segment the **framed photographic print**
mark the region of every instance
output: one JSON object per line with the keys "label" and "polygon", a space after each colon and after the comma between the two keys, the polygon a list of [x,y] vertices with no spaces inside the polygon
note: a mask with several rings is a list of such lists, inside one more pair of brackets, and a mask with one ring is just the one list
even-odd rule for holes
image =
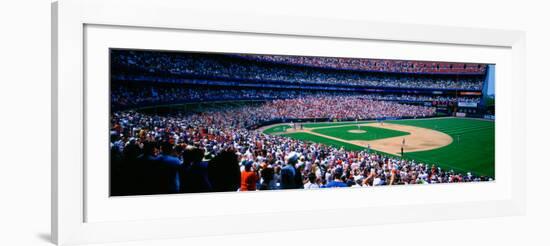
{"label": "framed photographic print", "polygon": [[[258,225],[246,231],[305,229],[512,215],[524,213],[524,34],[514,31],[275,16],[257,16],[245,13],[223,13],[207,10],[189,10],[179,1],[82,1],[64,0],[53,3],[52,92],[53,103],[52,234],[56,244],[69,244],[239,233],[248,222]],[[357,215],[353,220],[340,220],[343,211]]]}

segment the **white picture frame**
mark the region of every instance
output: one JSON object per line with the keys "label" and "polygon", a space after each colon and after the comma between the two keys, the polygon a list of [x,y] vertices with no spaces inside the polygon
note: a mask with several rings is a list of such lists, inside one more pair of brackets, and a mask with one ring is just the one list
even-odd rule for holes
{"label": "white picture frame", "polygon": [[[262,16],[251,13],[219,12],[208,10],[186,9],[186,3],[177,0],[155,1],[62,0],[52,3],[52,238],[57,245],[151,239],[239,233],[247,221],[254,220],[256,225],[245,232],[259,232],[268,225],[272,231],[369,225],[374,224],[517,215],[525,213],[525,61],[525,34],[519,31],[499,30],[342,20],[326,18],[319,19],[295,16]],[[353,206],[330,204],[331,208],[308,209],[297,206],[244,210],[222,210],[209,214],[199,211],[194,214],[166,214],[157,217],[154,213],[143,212],[140,216],[130,209],[125,212],[115,207],[134,203],[154,207],[164,204],[176,204],[190,197],[185,195],[136,197],[115,201],[107,196],[93,196],[98,183],[95,174],[102,171],[87,163],[93,143],[87,142],[91,129],[89,110],[94,108],[89,104],[97,98],[85,80],[107,81],[99,69],[104,69],[96,52],[87,49],[112,47],[117,40],[126,47],[139,49],[141,44],[160,49],[179,49],[180,45],[162,41],[180,35],[200,35],[201,32],[237,40],[243,36],[261,37],[267,42],[274,37],[284,45],[269,47],[274,52],[313,54],[315,49],[301,51],[298,47],[318,47],[320,43],[335,44],[344,42],[350,46],[388,43],[398,50],[401,45],[417,45],[420,49],[463,50],[462,57],[455,53],[453,58],[468,62],[468,53],[480,62],[496,62],[503,71],[497,74],[497,140],[497,169],[503,170],[494,182],[486,184],[469,184],[381,188],[370,191],[369,196],[405,195],[401,198],[384,203],[361,200]],[[258,196],[245,194],[216,194],[229,202],[240,199],[250,202],[271,197],[292,201],[304,196],[299,190]],[[374,53],[367,58],[393,58],[403,56],[420,59],[438,59],[435,52],[420,54],[394,54],[389,57]],[[322,195],[343,199],[357,197],[359,190],[342,192],[327,192]],[[196,210],[213,197],[193,195]],[[340,220],[342,208],[357,215],[355,220]],[[247,51],[236,45],[226,48],[217,45],[217,51]],[[142,35],[153,32],[159,36],[158,40],[149,41]],[[258,53],[265,49],[260,45],[246,47]],[[492,52],[477,52],[492,49],[503,56],[492,59]],[[326,54],[342,54],[346,51],[331,51],[327,48]],[[410,198],[427,198],[419,203]],[[99,64],[90,70],[89,64]],[[292,41],[296,43],[296,47],[290,48]],[[454,199],[445,194],[455,194]]]}

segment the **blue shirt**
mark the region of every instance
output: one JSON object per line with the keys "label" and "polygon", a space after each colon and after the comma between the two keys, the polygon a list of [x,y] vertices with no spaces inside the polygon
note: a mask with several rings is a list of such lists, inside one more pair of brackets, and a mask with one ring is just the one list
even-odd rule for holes
{"label": "blue shirt", "polygon": [[296,189],[296,169],[291,165],[287,165],[281,169],[281,188],[284,189]]}
{"label": "blue shirt", "polygon": [[332,181],[328,183],[325,187],[326,188],[335,188],[344,187],[348,187],[344,182],[340,181]]}
{"label": "blue shirt", "polygon": [[157,158],[157,159],[161,165],[162,165],[168,168],[166,175],[168,175],[169,180],[172,180],[169,185],[170,187],[171,192],[179,192],[180,188],[180,181],[179,172],[178,168],[182,165],[182,161],[176,157],[168,155],[162,155]]}

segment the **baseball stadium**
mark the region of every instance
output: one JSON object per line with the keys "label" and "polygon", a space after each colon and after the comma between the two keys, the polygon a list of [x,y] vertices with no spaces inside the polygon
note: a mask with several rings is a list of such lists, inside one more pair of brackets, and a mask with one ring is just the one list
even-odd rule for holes
{"label": "baseball stadium", "polygon": [[478,182],[493,181],[495,177],[495,98],[494,94],[495,66],[490,64],[357,58],[163,51],[110,49],[110,187],[112,196],[214,192],[238,192],[295,189],[361,188],[378,186]]}

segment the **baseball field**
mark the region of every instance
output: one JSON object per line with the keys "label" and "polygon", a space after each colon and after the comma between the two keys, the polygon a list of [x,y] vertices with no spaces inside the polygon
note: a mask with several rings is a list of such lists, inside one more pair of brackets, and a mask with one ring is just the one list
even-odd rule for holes
{"label": "baseball field", "polygon": [[449,117],[445,118],[398,120],[379,122],[370,121],[332,122],[294,124],[278,124],[260,128],[264,133],[269,134],[286,136],[291,138],[345,148],[354,151],[369,149],[372,151],[395,156],[400,156],[403,149],[403,158],[409,159],[428,164],[434,164],[444,169],[462,173],[471,172],[477,175],[494,177],[495,155],[495,122],[478,119],[460,118]]}

